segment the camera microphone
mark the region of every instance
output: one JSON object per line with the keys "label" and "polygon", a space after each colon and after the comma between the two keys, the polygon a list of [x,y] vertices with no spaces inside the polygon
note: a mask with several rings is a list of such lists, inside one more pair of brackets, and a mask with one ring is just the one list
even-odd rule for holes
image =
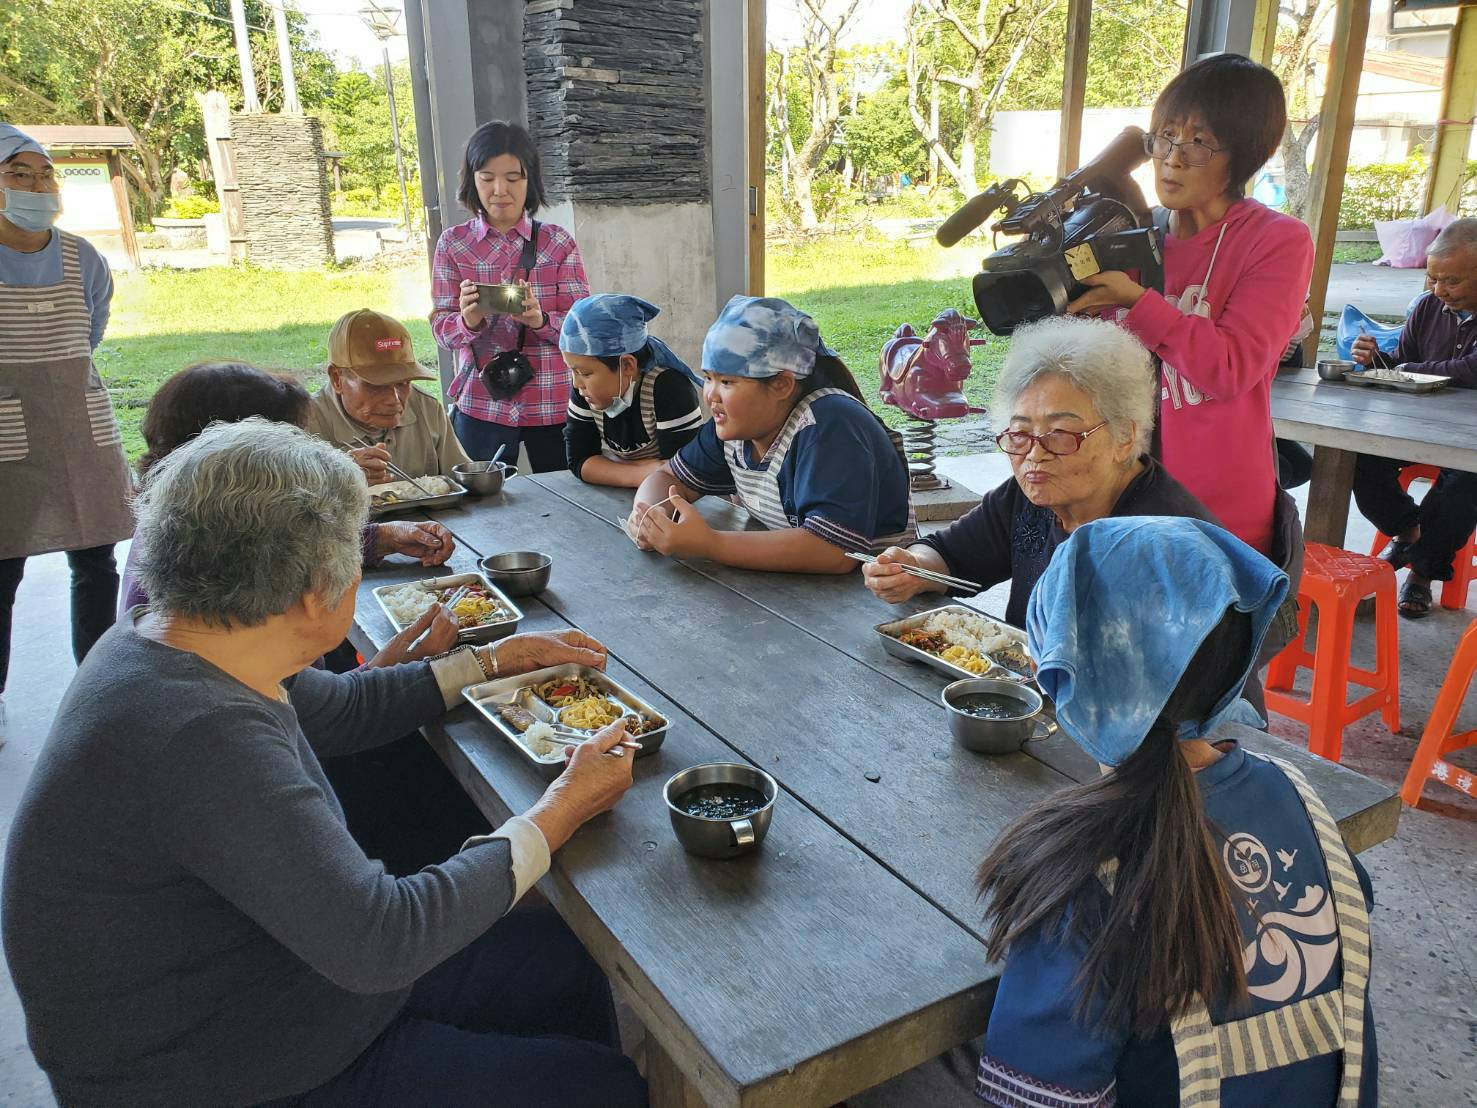
{"label": "camera microphone", "polygon": [[1013,179],[996,184],[973,197],[947,218],[935,232],[936,242],[945,247],[950,247],[981,225],[1000,207],[1007,197],[1013,196],[1018,180]]}

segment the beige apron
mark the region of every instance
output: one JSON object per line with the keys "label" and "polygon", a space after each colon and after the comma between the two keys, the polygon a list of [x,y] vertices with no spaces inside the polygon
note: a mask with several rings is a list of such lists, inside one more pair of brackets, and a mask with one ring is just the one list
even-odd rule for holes
{"label": "beige apron", "polygon": [[134,529],[129,500],[133,488],[110,398],[92,362],[90,337],[91,317],[84,293],[76,238],[58,231],[61,238],[63,277],[57,285],[24,287],[0,283],[0,504],[4,504],[4,525],[0,527],[0,559],[109,545],[129,537]]}
{"label": "beige apron", "polygon": [[[841,389],[823,388],[808,394],[797,402],[763,460],[765,469],[749,469],[745,463],[746,444],[743,440],[724,443],[725,456],[736,487],[738,503],[745,508],[752,518],[773,531],[799,527],[799,522],[786,514],[778,477],[797,432],[814,422],[809,410],[815,401],[830,395],[851,395]],[[873,543],[877,551],[892,545],[907,545],[917,538],[915,511],[910,498],[907,525],[904,531],[874,538]],[[906,458],[900,438],[889,430],[888,435],[906,470]]]}
{"label": "beige apron", "polygon": [[[1339,1051],[1343,1061],[1337,1108],[1357,1108],[1364,1057],[1363,1039],[1366,991],[1370,967],[1370,931],[1364,896],[1345,842],[1328,810],[1301,772],[1284,761],[1247,752],[1277,766],[1291,780],[1312,823],[1327,868],[1337,921],[1342,967],[1342,988],[1276,1008],[1257,1016],[1216,1025],[1200,997],[1170,1025],[1178,1062],[1181,1108],[1219,1108],[1222,1080],[1257,1073]],[[1105,865],[1100,877],[1111,892],[1116,865]]]}
{"label": "beige apron", "polygon": [[639,411],[648,440],[640,446],[626,450],[616,448],[610,444],[605,431],[605,414],[592,408],[591,412],[601,439],[602,455],[608,460],[624,462],[637,461],[660,458],[660,452],[657,437],[657,420],[655,408],[655,379],[667,370],[665,366],[658,366],[640,374],[637,388],[639,399]]}

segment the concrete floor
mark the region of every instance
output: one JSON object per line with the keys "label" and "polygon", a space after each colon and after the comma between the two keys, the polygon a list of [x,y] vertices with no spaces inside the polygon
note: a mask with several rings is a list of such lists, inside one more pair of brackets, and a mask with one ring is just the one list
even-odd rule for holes
{"label": "concrete floor", "polygon": [[[1405,1108],[1469,1108],[1477,1104],[1477,949],[1471,928],[1477,917],[1477,802],[1432,783],[1419,809],[1405,809],[1398,836],[1361,856],[1374,881],[1378,903],[1374,916],[1375,968],[1372,990],[1378,1021],[1383,1105]],[[32,559],[17,602],[10,685],[0,730],[6,741],[0,752],[0,837],[8,833],[14,811],[53,714],[71,676],[65,563],[61,555]],[[1343,761],[1351,767],[1398,787],[1460,634],[1477,614],[1476,588],[1465,612],[1437,611],[1423,622],[1401,621],[1402,731],[1392,736],[1373,716],[1346,731]],[[21,1012],[7,976],[0,984],[0,1105],[49,1105],[55,1102],[26,1045]],[[943,472],[980,492],[995,486],[1009,474],[1005,457],[993,454],[941,459]],[[940,1098],[924,1083],[901,1081],[862,1098],[869,1107],[937,1104]],[[1350,549],[1369,549],[1373,528],[1354,513],[1349,536]],[[1306,743],[1300,726],[1274,716],[1272,731],[1292,742]],[[1004,610],[1003,587],[982,597],[986,609]],[[1471,698],[1460,725],[1477,728],[1477,697]],[[1355,654],[1368,649],[1371,624],[1362,621]],[[1477,769],[1476,750],[1454,759]]]}

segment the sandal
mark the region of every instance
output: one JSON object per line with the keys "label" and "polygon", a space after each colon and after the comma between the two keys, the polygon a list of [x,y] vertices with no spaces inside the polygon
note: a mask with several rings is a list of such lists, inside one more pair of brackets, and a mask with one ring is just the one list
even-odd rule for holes
{"label": "sandal", "polygon": [[1403,618],[1414,619],[1423,618],[1429,614],[1432,608],[1433,598],[1430,586],[1407,580],[1399,592],[1398,612]]}
{"label": "sandal", "polygon": [[1397,539],[1391,539],[1378,556],[1381,560],[1385,560],[1397,571],[1409,565],[1411,551],[1418,540],[1404,541]]}

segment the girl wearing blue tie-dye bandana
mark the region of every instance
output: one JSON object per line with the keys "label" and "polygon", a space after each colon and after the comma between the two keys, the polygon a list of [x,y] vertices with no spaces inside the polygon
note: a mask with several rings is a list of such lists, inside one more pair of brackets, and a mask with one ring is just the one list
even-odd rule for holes
{"label": "girl wearing blue tie-dye bandana", "polygon": [[[814,319],[780,299],[735,296],[706,335],[702,357],[704,397],[713,416],[693,440],[641,483],[626,527],[638,546],[676,557],[698,557],[741,568],[794,572],[843,573],[856,567],[847,552],[874,553],[911,540],[917,535],[901,441],[868,409],[847,367],[822,341]],[[715,531],[691,503],[705,494],[733,497],[763,530]]]}

